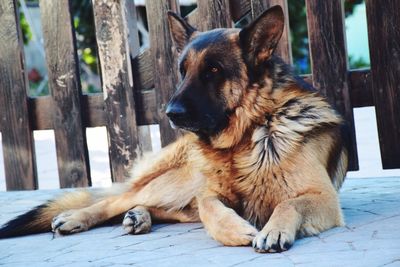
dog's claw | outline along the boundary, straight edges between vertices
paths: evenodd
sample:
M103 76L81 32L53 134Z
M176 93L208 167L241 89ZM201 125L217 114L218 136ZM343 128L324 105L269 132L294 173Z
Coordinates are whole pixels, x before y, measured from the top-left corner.
M294 237L285 232L274 229L265 234L262 230L253 240L252 245L256 252L263 253L269 253L282 252L288 250L292 245L294 241Z

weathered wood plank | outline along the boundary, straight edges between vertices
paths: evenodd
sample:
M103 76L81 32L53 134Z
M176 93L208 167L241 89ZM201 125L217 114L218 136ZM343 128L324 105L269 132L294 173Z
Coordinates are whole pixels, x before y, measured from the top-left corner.
M349 168L352 170L358 170L358 163L353 115L348 84L347 63L347 59L344 32L343 4L341 0L322 1L316 0L306 0L307 20L309 35L310 51L313 81L313 85L322 92L346 119L350 127L350 131L351 145L349 151Z
M175 0L167 0L163 1L146 1L146 7L147 17L152 19L149 22L150 46L151 55L153 59L154 67L153 71L154 73L153 79L156 90L157 108L159 119L162 147L177 139L178 132L174 130L170 127L169 121L165 113L165 109L170 97L173 93L178 82L177 69L176 54L174 51L167 20L167 11L170 10L177 12L179 11L179 6Z
M139 125L159 124L160 121L158 109L156 98L156 93L155 89L150 90L138 92L137 92L135 96L136 97L138 122L138 126Z
M118 1L106 0L94 0L93 5L96 31L96 35L101 71L103 92L105 101L107 126L109 138L109 147L111 170L113 181L124 181L128 174L131 165L134 159L142 153L138 144L138 135L133 92L134 88L131 68L126 21L128 14L126 14L129 1L125 0Z
M373 98L372 93L372 88L371 73L369 69L365 69L361 70L352 70L349 74L349 86L350 92L351 104L353 108L372 106L374 106Z
M232 17L235 23L236 22L240 20L240 19L250 12L251 12L251 1L247 0L231 0L230 3L231 7Z
M232 23L232 19L230 11L230 7L229 0L211 0L207 1L203 0L198 2L197 7L197 26L200 31L204 31L209 30L216 28L231 28L233 24Z
M349 78L350 96L353 108L373 106L371 75L369 70L353 70L348 73ZM106 115L104 102L104 98L102 94L81 95L81 103L83 119L83 123L85 127L97 127L106 125ZM48 96L29 98L29 114L33 130L45 130L52 129L52 99ZM135 91L135 99L137 119L138 125L158 124L158 119L156 99L154 89L150 90L142 91ZM303 77L307 82L312 83L312 75L307 75ZM7 124L0 121L0 132L3 127L7 127Z
M125 12L128 42L131 59L131 70L129 70L133 75L132 68L139 68L138 61L132 60L139 55L140 47L139 37L137 24L137 20L136 7L134 1L127 1L126 4L126 12ZM142 126L137 128L138 132L138 140L140 148L144 152L152 150L150 130L149 126ZM135 91L138 91L137 83L133 76L135 82ZM134 94L135 98L136 103L136 94Z
M3 149L7 190L37 189L38 184L37 179L34 144L31 126L29 119L28 100L26 93L27 80L24 70L24 60L22 40L22 36L20 31L18 13L16 9L17 3L12 0L4 0L0 2L0 90L0 117L3 125L2 130L2 143Z
M132 66L133 77L135 82L135 88L139 91L148 90L154 88L154 82L153 78L154 74L153 61L151 57L150 49L146 49L133 58L131 62Z
M86 127L90 127L107 126L106 113L103 94L81 95L81 103L83 119L83 125ZM29 98L29 113L33 130L44 130L53 129L52 116L51 112L53 109L52 105L52 100L50 96L42 96L42 97ZM138 125L158 124L158 118L155 91L153 90L136 92L135 96L137 109L137 121ZM7 121L0 121L0 132L4 128L8 127Z
M102 93L97 93L99 94L82 95L81 100L83 118L83 122L86 127L92 127L107 126L107 117L106 119L107 114L106 107L104 101L104 97Z
M72 25L72 19L69 0L61 0L57 1L47 0L40 0L40 8L44 42L49 80L49 88L53 103L51 111L53 122L53 126L55 137L60 188L79 187L91 186L90 173L89 158L86 140L86 132L82 122L81 107L81 100L80 102L81 91L79 69L79 62L77 56L75 34Z
M53 102L51 96L44 96L40 97L34 97L28 99L29 115L33 130L48 130L53 128L53 118L52 114L53 106ZM0 124L0 131L6 126Z
M262 12L271 7L276 5L280 5L284 11L285 19L285 27L281 38L276 49L275 53L279 55L286 63L292 64L292 55L290 38L289 19L288 7L287 0L251 0L251 13L253 19L257 18Z
M373 95L376 113L383 169L396 168L400 168L400 29L400 18L399 14L400 8L400 1L387 1L367 0L366 4L368 28L371 68L373 91Z

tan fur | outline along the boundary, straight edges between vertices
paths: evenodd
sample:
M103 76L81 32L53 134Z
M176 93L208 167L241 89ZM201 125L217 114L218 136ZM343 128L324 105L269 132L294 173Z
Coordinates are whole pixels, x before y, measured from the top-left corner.
M295 84L278 92L271 90L271 82L267 81L264 87L250 88L232 116L229 126L219 135L212 139L210 144L203 143L194 135L189 133L157 154L143 160L135 167L132 179L125 184L125 191L99 200L86 192L81 192L67 195L52 203L43 211L40 223L48 223L50 217L60 210L69 210L58 215L53 222L53 228L60 233L71 233L86 230L128 210L137 206L148 207L154 219L186 221L196 221L200 218L212 237L226 245L248 245L254 237L255 246L276 242L278 236L283 247L284 242L292 243L297 234L312 235L343 223L336 190L341 185L347 165L347 152L342 150L335 174L337 183L332 184L326 168L330 150L335 138L333 129L341 123L341 119L319 95L299 89ZM318 118L293 121L286 118L296 114L302 105L310 106L309 110L318 114ZM279 112L284 110L285 104L295 97L300 104L286 110L285 116L279 116ZM305 140L305 134L319 123L332 124L331 128L315 129L314 133ZM276 158L270 150L265 149L271 137L275 149L280 156ZM265 117L266 113L272 114L268 121ZM255 226L260 230L259 234Z
M341 140L342 119L318 93L304 89L292 76L285 76L278 62L274 69L267 69L258 81L250 84L245 63L241 61L236 79L225 80L219 89L230 111L228 125L217 134L204 140L189 132L155 155L148 155L133 167L132 178L109 196L96 196L84 192L68 195L51 203L41 211L43 216L37 224L46 224L56 212L61 212L52 222L52 230L62 234L83 231L130 210L125 217L124 225L129 233L144 233L150 229L151 220L176 220L182 222L201 221L211 236L225 245L235 246L252 244L258 252L272 252L286 250L294 241L296 236L317 234L332 227L344 225L337 192L343 182L347 167L347 152ZM207 50L187 51L188 58L184 66L188 73L183 84L192 82ZM227 30L231 57L242 59L238 30ZM180 33L178 41L183 42L189 38L180 24L172 27ZM260 56L270 56L271 51L264 50ZM135 225L135 221L140 221L140 225ZM200 34L195 32L191 38ZM182 85L183 90L190 88ZM279 79L272 78L279 74Z
M76 221L84 224L80 229L85 230L138 205L149 207L156 219L177 219L181 221L193 221L198 219L197 206L203 223L213 237L226 245L246 245L257 235L255 241L266 236L280 236L281 242L293 242L296 235L312 235L335 226L343 225L343 221L337 197L336 190L342 181L346 167L346 154L343 150L336 172L338 184L333 185L326 170L327 160L335 137L329 128L319 131L315 129L315 136L310 136L305 143L303 132L309 131L319 123L341 124L341 119L322 98L314 93L304 92L294 85L277 94L276 100L267 86L253 91L249 90L249 94L237 110L238 116L233 116L230 125L222 134L211 140L212 144L208 145L200 141L192 134L187 134L150 160L142 161L135 170L134 178L126 184L131 187L128 191L120 195L109 197L91 206L59 218L66 220L60 231L69 231L67 222ZM298 98L299 103L311 106L310 110L319 114L319 118L305 119L300 123L277 115L288 101L294 97ZM278 160L270 151L265 151L264 162L259 158L268 141L271 137L280 156ZM191 216L181 216L180 211L190 206ZM295 115L299 107L295 106L287 111L286 116ZM273 115L268 122L260 115L271 111ZM259 235L251 223L261 230ZM234 211L241 209L240 216ZM269 128L262 127L269 123Z

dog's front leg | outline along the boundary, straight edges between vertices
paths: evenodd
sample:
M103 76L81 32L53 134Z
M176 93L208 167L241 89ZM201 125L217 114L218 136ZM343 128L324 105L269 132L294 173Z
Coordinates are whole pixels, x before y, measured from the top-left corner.
M211 236L216 240L227 246L240 246L249 245L258 231L248 222L242 218L232 209L227 207L215 196L209 196L204 198L198 198L198 204L200 219Z
M336 192L324 191L318 192L312 192L303 194L298 197L284 201L276 206L268 222L253 241L253 246L257 252L279 252L287 250L292 246L297 234L305 236L310 235L314 235L333 227L343 225L342 215Z

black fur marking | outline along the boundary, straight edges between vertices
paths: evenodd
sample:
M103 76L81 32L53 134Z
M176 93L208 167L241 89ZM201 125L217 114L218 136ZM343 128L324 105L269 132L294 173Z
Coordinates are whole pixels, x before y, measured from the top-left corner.
M282 106L282 107L287 108L291 107L295 105L298 105L300 102L300 100L296 98L293 98L289 100L283 105Z
M299 114L299 115L290 116L286 116L287 119L294 121L296 121L304 118L304 116Z
M272 119L272 115L270 114L266 114L265 117L269 126L270 122L271 124Z
M292 243L288 242L285 242L283 245L283 249L286 250L288 250L292 247Z
M189 46L197 51L200 51L204 49L209 49L211 44L215 43L228 42L230 41L225 37L226 30L224 29L216 29L203 33L198 34L191 43Z
M290 120L297 121L303 119L319 119L319 116L315 114L303 114L299 113L298 115L290 116L286 116L286 118Z
M281 117L286 117L287 115L287 110L285 109L283 110L282 110L276 113L275 116L278 121L279 119L280 121Z
M280 159L280 157L276 149L272 139L273 138L269 137L267 143L268 150L269 150L276 161L279 161Z
M300 111L300 113L305 113L309 111L313 108L314 108L314 107L310 105L308 106L303 107Z
M230 110L227 105L226 97L221 89L229 81L239 80L242 78L239 66L241 62L240 56L230 52L235 45L227 36L230 34L225 30L221 29L217 29L207 32L198 34L194 38L185 48L180 58L179 67L183 79L174 95L171 98L170 103L178 103L185 108L186 112L178 117L169 116L176 126L189 131L196 133L204 142L209 143L209 139L219 133L229 125L229 118L234 110ZM205 53L202 61L197 61L189 60L188 56L192 53L202 51ZM218 71L211 71L216 68Z
M259 162L255 162L258 164L257 168L259 172L260 168L264 165L265 156L266 154L266 150L262 150L262 154L260 158Z
M333 184L335 184L335 173L339 163L341 153L344 147L348 152L348 146L350 145L350 141L348 129L348 125L344 122L343 124L338 127L340 127L339 131L340 133L336 137L329 153L327 168L327 171L330 177Z
M36 221L39 216L41 216L41 211L49 205L47 204L42 204L23 214L19 216L8 222L0 228L0 239L7 238L15 237L33 234L37 233L50 232L51 229L50 222L45 228L32 224L32 222Z
M351 146L350 129L350 127L347 122L343 122L341 126L340 127L340 132L342 140L343 145L347 151L349 151Z
M284 175L285 174L282 174L281 179L285 184L286 187L288 188L289 185L288 184Z
M304 79L298 76L294 76L294 80L295 79L297 85L301 87L301 89L303 89L310 92L317 92L317 88L316 90L312 85L305 81L304 80Z
M278 238L277 242L271 245L271 249L277 252L281 252L282 251L280 245L281 234L280 232Z

